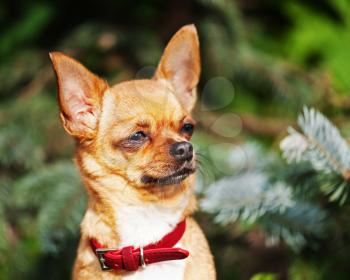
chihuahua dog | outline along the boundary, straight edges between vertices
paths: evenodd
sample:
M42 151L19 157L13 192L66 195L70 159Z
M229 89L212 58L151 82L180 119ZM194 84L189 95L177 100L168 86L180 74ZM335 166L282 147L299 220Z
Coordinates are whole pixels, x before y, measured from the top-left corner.
M152 79L126 81L109 88L107 82L93 74L77 61L59 52L50 53L58 84L58 95L61 119L65 130L76 139L76 155L75 159L88 194L88 206L81 225L81 238L73 271L73 279L215 279L214 263L206 240L200 228L190 216L197 207L193 192L195 165L195 155L190 141L195 123L190 114L196 100L196 87L199 80L200 66L199 43L196 28L191 24L180 29L172 38L165 50L155 73Z

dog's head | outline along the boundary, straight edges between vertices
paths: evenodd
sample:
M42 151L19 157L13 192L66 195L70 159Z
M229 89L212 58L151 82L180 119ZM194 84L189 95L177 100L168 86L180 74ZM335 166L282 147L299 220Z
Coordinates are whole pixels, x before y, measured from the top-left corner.
M125 82L109 87L107 83L93 74L77 61L63 54L54 52L50 54L58 81L59 101L61 112L61 117L65 130L77 140L78 149L82 149L92 157L107 173L120 175L133 187L137 189L148 190L153 193L171 186L174 190L186 185L187 178L195 171L195 161L193 148L190 142L194 127L194 122L190 115L196 99L196 87L199 79L200 69L199 44L196 30L193 24L182 28L174 35L165 50L153 78L148 80L134 80Z

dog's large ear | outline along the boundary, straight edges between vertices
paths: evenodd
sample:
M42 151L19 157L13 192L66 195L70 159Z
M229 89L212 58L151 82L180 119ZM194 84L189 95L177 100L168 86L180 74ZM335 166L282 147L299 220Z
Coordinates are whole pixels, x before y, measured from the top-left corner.
M90 138L94 134L99 115L103 92L107 89L108 86L106 82L93 74L77 61L59 52L52 52L50 55L57 78L58 88L58 98L61 111L61 117L65 130L71 135L78 138Z
M194 106L196 99L196 87L199 81L200 69L200 55L198 35L194 25L187 25L183 27L173 36L165 49L155 74L154 79L165 79L171 83L175 91L176 96L186 110L191 111Z

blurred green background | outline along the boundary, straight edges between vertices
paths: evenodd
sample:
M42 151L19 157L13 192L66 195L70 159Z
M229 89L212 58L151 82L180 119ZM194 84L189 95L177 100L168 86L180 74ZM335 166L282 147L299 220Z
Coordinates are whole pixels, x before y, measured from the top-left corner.
M319 1L200 0L182 1L171 0L109 1L25 0L2 1L0 6L0 279L69 279L79 236L79 226L86 203L85 193L72 161L74 146L71 140L64 132L59 121L55 82L48 55L49 51L58 50L77 58L92 71L105 78L112 84L125 80L148 76L157 64L165 44L180 27L189 23L196 23L201 43L202 73L199 89L200 99L194 113L199 123L194 141L201 161L198 189L199 196L203 198L207 186L235 171L225 170L226 147L236 148L250 142L263 151L255 161L264 162L274 157L274 163L269 165L271 177L281 177L291 185L296 198L314 209L306 213L292 213L287 217L258 214L261 218L247 221L242 217L223 223L215 223L215 213L198 212L197 217L209 240L215 259L219 279L350 279L350 205L347 201L341 205L327 200L318 190L320 182L313 176L315 172L304 167L301 172L287 168L279 153L278 143L285 136L288 125L294 125L296 117L304 105L314 106L333 119L345 137L349 136L350 118L350 2L345 0ZM279 224L279 230L271 234L271 220Z

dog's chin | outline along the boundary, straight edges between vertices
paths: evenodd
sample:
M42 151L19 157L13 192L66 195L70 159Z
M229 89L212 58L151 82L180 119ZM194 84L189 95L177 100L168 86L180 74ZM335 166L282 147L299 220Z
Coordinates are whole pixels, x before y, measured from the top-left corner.
M141 180L143 184L148 185L155 185L162 186L178 184L185 180L188 177L195 172L195 168L193 167L183 167L171 174L166 176L160 177L155 177L148 175L144 175Z

